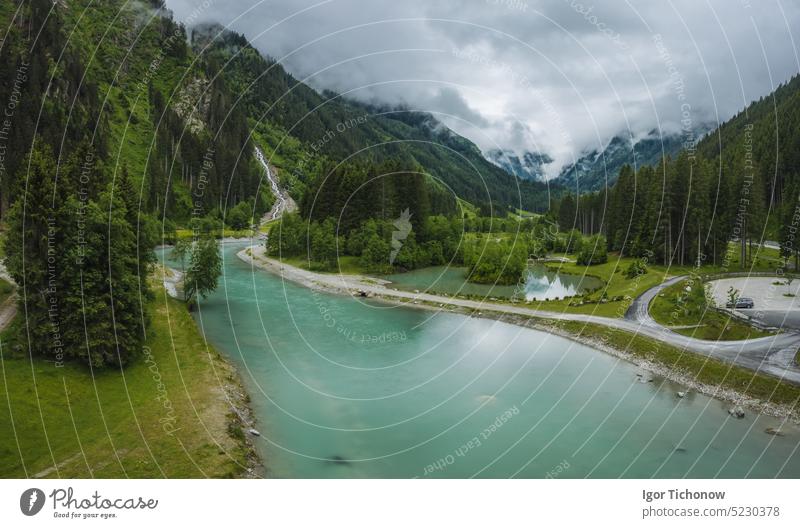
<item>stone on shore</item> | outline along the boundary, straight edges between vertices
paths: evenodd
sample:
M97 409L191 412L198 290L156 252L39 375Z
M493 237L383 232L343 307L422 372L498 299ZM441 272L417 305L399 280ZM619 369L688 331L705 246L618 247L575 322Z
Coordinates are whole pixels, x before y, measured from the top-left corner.
M729 409L728 413L738 419L741 419L745 417L745 413L741 406L737 406L730 409Z

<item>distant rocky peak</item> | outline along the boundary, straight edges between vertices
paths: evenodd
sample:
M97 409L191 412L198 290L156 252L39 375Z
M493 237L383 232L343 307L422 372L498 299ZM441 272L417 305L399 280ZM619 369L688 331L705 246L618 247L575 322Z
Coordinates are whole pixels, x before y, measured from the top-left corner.
M553 159L546 153L533 152L527 151L520 153L510 149L492 149L485 153L486 159L507 172L523 180L536 181L545 181L546 177L545 166L552 163Z

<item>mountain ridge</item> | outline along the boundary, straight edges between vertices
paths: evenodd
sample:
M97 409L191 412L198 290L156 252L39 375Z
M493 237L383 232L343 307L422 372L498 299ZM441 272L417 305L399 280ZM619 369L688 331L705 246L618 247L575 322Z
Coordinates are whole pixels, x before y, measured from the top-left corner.
M319 169L316 158L341 160L356 157L378 162L388 157L399 157L418 164L435 179L445 184L461 198L487 209L521 208L542 211L548 207L547 187L536 182L521 182L485 159L473 142L448 128L431 114L402 107L378 106L347 99L331 91L318 92L295 78L279 64L252 46L244 36L215 25L203 25L201 31L191 30L191 43L196 52L201 45L207 58L225 64L233 93L240 93L252 127L261 140L274 143L265 150L275 155L279 168L287 169L292 175L289 186L302 190L310 181L309 166L302 166L298 158L315 158L310 165ZM306 151L306 156L281 147L285 140Z
M494 164L522 180L536 181L543 182L547 180L545 166L553 163L553 159L548 154L528 151L523 152L521 155L512 149L503 149L495 148L486 152L485 157Z
M622 167L627 164L633 167L658 165L663 159L675 156L686 147L685 137L680 133L665 134L657 130L652 130L644 137L635 141L632 137L617 133L603 149L594 149L583 152L575 162L562 167L558 176L553 181L572 191L580 193L590 192L613 186ZM694 132L694 137L699 137L704 127Z

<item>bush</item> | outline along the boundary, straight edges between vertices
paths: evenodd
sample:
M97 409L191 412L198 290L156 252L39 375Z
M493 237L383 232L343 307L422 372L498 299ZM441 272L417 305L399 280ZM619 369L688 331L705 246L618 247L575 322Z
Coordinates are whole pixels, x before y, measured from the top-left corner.
M492 242L481 248L481 252L472 248L466 262L469 268L469 281L486 284L503 284L507 285L518 283L527 268L527 248L522 244L510 244L505 242L497 243Z
M647 272L647 267L645 262L641 259L636 259L629 265L625 271L625 275L628 279L632 279L638 276L645 275Z
M252 208L251 204L245 201L242 201L227 212L226 219L226 224L229 225L232 229L239 230L246 229L252 225L251 219Z
M608 261L606 240L604 236L598 235L587 238L581 250L578 254L577 259L577 264L587 266L605 263Z
M208 234L214 232L222 227L220 221L211 217L208 216L204 217L195 217L190 220L190 230L203 234Z
M565 251L568 253L580 253L586 246L590 246L591 238L585 240L580 231L576 229L573 229L567 233L565 244Z
M377 234L373 234L366 242L360 258L360 263L367 271L377 273L382 273L391 271L390 257L391 249L389 243L382 239Z

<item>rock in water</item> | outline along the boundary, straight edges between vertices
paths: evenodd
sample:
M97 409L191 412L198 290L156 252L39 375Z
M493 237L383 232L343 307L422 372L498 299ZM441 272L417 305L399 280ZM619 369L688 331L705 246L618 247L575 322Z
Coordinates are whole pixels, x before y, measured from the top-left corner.
M783 432L778 428L774 428L770 427L770 428L765 429L765 433L775 436L785 436Z
M728 410L729 414L737 418L737 419L741 419L745 417L745 413L741 406L737 406L730 409Z

